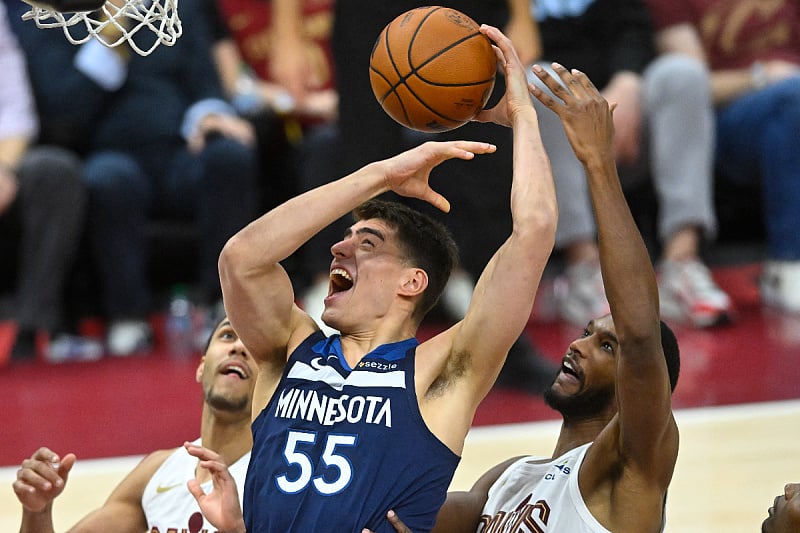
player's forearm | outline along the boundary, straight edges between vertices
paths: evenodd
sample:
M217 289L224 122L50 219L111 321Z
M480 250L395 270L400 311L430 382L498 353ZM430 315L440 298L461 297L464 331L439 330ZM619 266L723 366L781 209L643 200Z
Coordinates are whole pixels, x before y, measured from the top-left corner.
M514 118L514 145L513 178L511 192L512 233L494 255L478 280L468 315L480 326L481 331L488 329L494 332L493 340L501 341L505 338L510 343L516 340L529 318L538 284L554 244L557 221L557 205L550 163L541 142L536 115L531 106L530 115ZM485 363L490 366L496 364L489 358L483 358L475 364ZM504 312L498 315L496 310L502 308Z
M511 195L511 209L514 234L522 234L529 238L536 239L544 248L555 235L555 227L558 215L558 209L550 160L542 143L537 116L532 108L514 119L513 168L513 177ZM534 231L533 236L527 234Z
M604 273L612 273L603 277L606 294L614 316L617 328L635 336L646 337L652 333L653 324L658 322L658 293L655 275L649 255L629 208L621 186L613 157L610 153L587 159L584 163L589 185L589 189L596 218L601 265Z
M22 518L19 533L54 533L52 517L52 503L46 506L42 511L34 512L23 508Z
M239 249L237 264L272 265L287 258L312 237L325 227L347 214L363 202L388 190L382 170L382 162L370 164L345 177L313 189L291 199L267 213L247 226L231 239L223 251L223 259L235 249Z

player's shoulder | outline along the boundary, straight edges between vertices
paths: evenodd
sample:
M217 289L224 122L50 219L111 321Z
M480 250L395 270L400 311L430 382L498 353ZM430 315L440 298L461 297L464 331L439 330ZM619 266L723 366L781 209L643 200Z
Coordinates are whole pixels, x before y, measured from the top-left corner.
M179 450L179 448L170 448L168 449L161 449L152 451L143 457L139 464L135 467L134 471L138 471L144 474L152 475L168 458Z
M147 485L164 462L177 449L173 449L153 451L144 456L140 461L124 478L115 489L108 501L120 503L129 502L140 502L144 494Z

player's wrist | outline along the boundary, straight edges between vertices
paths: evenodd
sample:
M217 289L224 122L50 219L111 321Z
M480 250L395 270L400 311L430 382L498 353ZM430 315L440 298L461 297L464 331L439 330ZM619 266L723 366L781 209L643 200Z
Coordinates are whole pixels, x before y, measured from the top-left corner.
M533 106L529 106L516 110L511 117L511 123L514 127L526 124L530 124L538 128L538 116Z
M223 530L220 529L218 533L246 533L246 529L245 524L242 517L235 525L230 528Z
M43 508L39 510L33 510L23 505L20 533L30 532L43 533L50 533L54 531L52 519L52 515L53 501L51 500L45 504Z

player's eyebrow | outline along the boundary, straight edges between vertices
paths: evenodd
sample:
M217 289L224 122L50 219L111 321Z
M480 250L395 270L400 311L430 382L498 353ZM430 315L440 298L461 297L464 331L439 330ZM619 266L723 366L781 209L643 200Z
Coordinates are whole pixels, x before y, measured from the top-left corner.
M373 235L377 237L383 241L385 241L385 237L381 231L377 229L369 227L361 227L356 232L357 235L364 234L369 234Z
M361 227L356 230L356 235L369 234L373 235L385 242L385 235L379 230L374 228L368 227ZM353 233L352 229L349 228L345 231L344 238L350 237Z
M587 329L591 332L608 338L617 344L619 344L618 337L610 329L597 326L593 318L588 324Z

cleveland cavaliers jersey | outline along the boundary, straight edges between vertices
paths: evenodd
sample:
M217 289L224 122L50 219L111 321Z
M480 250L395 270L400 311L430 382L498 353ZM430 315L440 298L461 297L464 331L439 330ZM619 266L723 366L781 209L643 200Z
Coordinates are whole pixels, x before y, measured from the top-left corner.
M195 470L199 461L188 453L185 448L179 447L165 460L146 485L142 498L142 506L150 533L186 532L199 533L213 533L218 530L205 520L194 497L187 488L187 481L195 478ZM236 482L241 502L243 486L250 457L249 452L228 468ZM210 480L200 485L206 493L212 492L214 482ZM200 446L200 438L193 443Z
M360 532L365 526L379 533L396 533L384 518L389 509L395 509L412 531L422 533L432 529L439 508L443 503L459 458L429 431L419 411L414 384L414 364L417 341L413 338L380 346L363 357L354 368L350 368L343 355L338 334L327 339L322 332L316 332L304 341L292 354L275 393L253 424L254 447L245 485L243 508L248 533L278 533L315 531Z
M488 498L483 510L478 533L513 532L545 533L549 532L580 533L611 533L592 516L581 495L578 485L578 471L591 442L572 450L555 459L545 463L536 463L536 458L524 457L507 468L489 490Z

